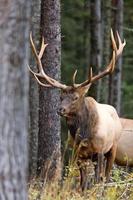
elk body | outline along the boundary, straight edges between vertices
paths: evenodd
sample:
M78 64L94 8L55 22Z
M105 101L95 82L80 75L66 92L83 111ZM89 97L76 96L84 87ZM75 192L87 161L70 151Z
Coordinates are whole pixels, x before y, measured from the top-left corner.
M45 87L54 87L62 89L61 101L61 105L58 112L61 116L65 117L73 142L73 146L76 150L77 156L77 163L79 166L81 177L81 186L83 190L86 186L87 175L86 166L81 165L88 159L98 160L99 171L100 172L96 173L99 177L102 173L103 167L103 163L104 155L106 158L106 171L105 173L107 181L109 180L109 175L115 158L117 145L121 132L121 124L120 120L116 111L112 106L98 103L91 97L85 97L92 83L101 78L113 72L114 71L115 63L117 59L122 52L125 45L125 40L123 44L117 32L119 47L118 49L113 35L112 29L111 32L111 37L113 49L111 61L104 71L97 75L93 76L91 67L88 79L80 84L75 84L75 79L77 72L76 70L73 76L73 82L72 86L65 85L50 77L44 72L41 61L41 58L47 44L44 44L44 38L42 41L41 49L38 55L32 39L32 37L30 34L30 40L33 52L37 61L38 67L38 73L33 72L29 66L29 70L33 73L39 84ZM45 84L40 80L45 79ZM98 170L98 168L95 169Z
M127 119L121 118L120 121L121 119L122 127L122 133L119 141L118 142L118 146L117 148L115 161L117 165L124 166L129 166L133 167L133 120L129 119Z

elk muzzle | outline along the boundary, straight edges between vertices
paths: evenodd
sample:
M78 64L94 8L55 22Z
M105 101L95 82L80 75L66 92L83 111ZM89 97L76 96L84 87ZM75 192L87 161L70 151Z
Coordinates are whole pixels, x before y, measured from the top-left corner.
M59 115L64 116L66 112L66 108L64 107L60 107L57 112Z

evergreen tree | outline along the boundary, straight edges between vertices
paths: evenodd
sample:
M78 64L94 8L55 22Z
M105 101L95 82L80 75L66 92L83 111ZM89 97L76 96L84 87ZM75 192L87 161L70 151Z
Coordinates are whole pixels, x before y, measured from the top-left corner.
M120 115L121 107L121 82L122 64L122 56L121 56L118 61L115 67L115 72L110 77L110 83L109 99L109 103L114 106L117 110L117 111ZM114 6L113 13L113 26L114 32L118 31L120 35L121 38L123 38L123 0L113 0L113 8Z
M28 87L29 83L28 74L27 64L28 58L28 47L29 29L29 25L31 1L24 0L20 1L13 0L11 1L0 1L1 14L2 18L0 18L0 48L1 46L0 61L1 70L0 77L0 108L1 112L0 117L0 179L0 199L3 200L23 200L27 199L26 183L28 154L27 150L28 124Z
M38 174L42 173L41 174L41 178L43 179L47 177L49 180L58 179L60 178L61 163L60 162L61 158L60 145L61 140L60 139L60 118L57 113L59 107L60 101L60 91L57 89L53 89L40 87L39 94L39 126L38 149ZM52 1L54 0L41 0L41 35L43 35L45 39L45 43L49 44L44 53L42 61L45 72L50 76L57 80L61 79L60 78L60 53L61 49L60 48L61 44L60 19L60 1L58 0Z
M39 117L39 90L38 85L33 76L31 74L30 79L29 98L30 110L29 108L30 113L30 117L29 130L30 131L29 136L29 172L31 177L32 177L36 176L37 166L38 147L38 139L39 123L38 125ZM40 10L41 2L40 0L38 1L34 0L33 2L32 0L31 13L32 13L31 18L31 29L34 40L36 44L36 46L39 46L40 32ZM30 62L33 67L33 68L31 69L36 70L36 63L35 63L33 58L31 54Z
M102 48L102 43L101 26L101 0L91 0L91 15L90 30L91 34L90 41L91 48L90 53L90 65L92 68L94 73L97 75L101 68L102 57L100 56L102 56L101 52ZM101 80L99 80L99 82L95 84L94 83L92 87L93 89L92 96L94 96L99 102L100 98L100 90Z

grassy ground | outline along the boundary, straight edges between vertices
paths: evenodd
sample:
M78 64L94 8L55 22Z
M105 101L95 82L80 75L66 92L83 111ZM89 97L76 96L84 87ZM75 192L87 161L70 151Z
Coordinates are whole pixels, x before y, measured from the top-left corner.
M119 168L115 167L112 171L112 175L109 183L94 184L93 182L94 178L94 163L90 162L89 163L89 175L88 173L89 180L92 180L91 187L83 192L81 191L80 184L79 171L75 163L74 155L75 155L73 151L72 150L72 155L69 163L69 167L66 167L66 174L64 177L63 184L53 183L45 185L44 185L37 179L32 180L29 184L29 200L133 200L133 173L129 172L130 171L125 168ZM69 137L64 152L66 152L67 147L68 149L68 145L70 142L70 138ZM64 153L63 158L65 157Z
M68 176L65 179L63 183L62 187L58 185L60 184L54 183L43 186L40 182L40 181L36 179L32 180L30 184L29 185L29 200L133 200L133 173L129 173L125 172L125 170L115 168L113 171L113 175L112 175L110 183L106 184L105 183L97 184L92 184L91 189L86 190L83 194L80 189L79 184L79 177L76 169L69 170L70 172Z

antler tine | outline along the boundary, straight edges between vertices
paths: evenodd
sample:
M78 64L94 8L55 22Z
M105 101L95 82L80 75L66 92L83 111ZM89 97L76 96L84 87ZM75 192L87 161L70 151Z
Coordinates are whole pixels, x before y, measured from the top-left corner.
M38 55L32 38L32 33L30 33L30 41L33 53L35 56L37 62L38 70L39 68L39 73L37 73L32 70L31 69L28 65L28 67L33 75L36 77L38 76L39 77L45 78L45 79L51 86L53 84L49 77L46 75L45 74L42 66L41 59L40 59L42 55L43 51L44 52L45 49L44 46L45 48L44 39L42 39L42 43L41 48L39 55ZM40 58L39 56L40 54Z
M93 72L92 67L90 67L89 72L89 82L91 82L93 76Z
M116 41L115 41L112 29L111 30L111 39L113 48L112 57L110 62L105 69L105 70L97 75L96 74L93 78L92 72L92 68L90 68L90 72L89 75L90 73L88 80L87 80L84 82L78 85L78 87L82 87L94 82L95 81L107 75L112 73L114 71L115 67L115 63L119 56L122 54L124 46L126 45L126 41L124 40L123 44L118 33L117 31L118 43L118 47L117 49Z
M39 84L42 86L50 88L51 87L53 86L51 85L42 83L35 74L34 76Z
M115 41L112 29L111 30L111 37L113 49L115 50L116 54L116 59L119 57L122 52L124 47L126 44L125 38L123 44L119 35L118 31L116 31L118 42L118 47L117 49L116 41Z
M77 70L74 71L76 72L74 72L72 80L73 80L73 87L76 87L77 83L76 85L75 81L77 73Z
M91 68L90 66L89 70L89 74L88 79L84 82L80 84L75 84L75 80L77 72L77 70L75 70L73 77L73 87L76 87L74 88L78 87L82 87L89 84L90 82L91 84L91 80L93 76L92 66Z
M116 54L115 51L113 51L112 56L112 58L109 64L106 69L104 76L110 73L114 73L113 72L115 68L115 62L116 56L115 58ZM101 76L101 78L102 78L102 77Z
M111 27L111 38L113 50L117 51L117 47L116 43L112 29Z
M45 84L41 82L38 78L38 77L42 77L43 76L39 73L34 72L30 67L28 64L27 66L29 70L34 76L39 84L46 87L51 87L53 86L49 84Z
M45 44L44 42L44 38L42 38L41 48L38 56L32 37L32 35L30 32L30 41L33 53L34 54L36 59L39 72L37 73L32 70L31 69L29 65L28 67L30 71L35 77L39 84L46 87L56 87L61 89L65 89L68 87L65 85L60 83L54 79L50 77L47 75L46 74L43 69L41 59L43 55L45 49L48 44ZM39 77L40 77L46 81L47 82L49 83L47 84L42 83L39 79Z
M41 49L40 50L39 55L39 59L41 59L43 55L44 51L48 44L45 44L44 41L44 37L42 37Z
M126 42L125 38L123 44L119 35L118 31L117 30L117 35L119 46L118 50L117 51L117 59L121 53L122 53L123 49L126 44Z
M32 37L32 31L30 34L30 42L33 53L34 54L38 64L37 66L38 66L40 72L42 72L42 66L39 58L34 44Z

